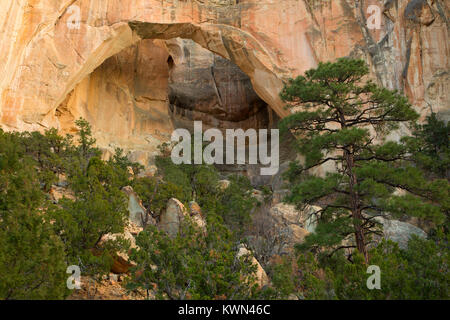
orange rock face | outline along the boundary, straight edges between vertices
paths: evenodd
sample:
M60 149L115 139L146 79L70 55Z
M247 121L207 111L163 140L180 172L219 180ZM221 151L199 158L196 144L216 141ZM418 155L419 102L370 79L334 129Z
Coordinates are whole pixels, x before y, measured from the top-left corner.
M134 152L135 160L147 163L160 143L167 140L176 123L170 110L169 84L193 84L189 77L205 63L208 54L217 54L239 67L248 78L256 95L281 117L287 114L278 94L287 78L296 76L324 61L333 60L341 56L363 57L370 64L373 78L385 86L403 91L423 115L432 110L447 118L449 114L449 78L448 3L442 0L239 0L25 0L7 2L0 10L1 27L0 37L0 125L7 130L39 130L56 126L63 132L74 131L73 120L81 115L91 122L100 147L110 152L117 146ZM233 106L228 111L233 118L214 117L226 123L229 119L241 119L239 112L248 113L250 109L244 103L241 110L236 104L245 101L228 94L223 98ZM216 104L194 102L195 114L207 114L206 106L212 106L210 112L217 114ZM205 49L203 53L189 45L173 45L176 38L190 39ZM241 89L245 79L225 80L242 96L246 91ZM187 69L185 79L171 78L170 71ZM373 28L373 21L379 21L379 27ZM223 82L217 84L218 89L226 87Z

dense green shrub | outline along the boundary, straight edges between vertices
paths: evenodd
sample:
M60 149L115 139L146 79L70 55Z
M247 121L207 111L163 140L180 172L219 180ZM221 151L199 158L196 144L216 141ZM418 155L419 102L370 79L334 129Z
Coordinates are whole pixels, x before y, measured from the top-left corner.
M137 264L127 285L128 289L133 290L140 288L147 290L156 288L156 299L207 299L249 299L256 293L257 288L254 276L255 266L251 264L248 256L237 259L237 249L231 235L230 231L219 222L220 220L213 221L210 216L206 234L188 219L184 220L177 236L172 239L165 233L152 226L137 236L137 244L140 249L134 249L131 257Z

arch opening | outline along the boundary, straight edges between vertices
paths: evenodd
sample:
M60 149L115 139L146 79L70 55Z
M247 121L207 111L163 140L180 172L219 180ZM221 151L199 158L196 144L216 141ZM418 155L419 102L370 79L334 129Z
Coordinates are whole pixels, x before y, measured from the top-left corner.
M79 83L56 109L55 116L65 132L71 132L75 130L73 123L79 117L84 117L93 124L94 133L100 147L105 151L105 155L111 154L117 146L132 152L132 159L148 165L152 163L152 158L157 152L157 146L169 140L174 128L192 128L194 121L202 121L205 129L212 127L224 130L229 128L256 129L273 127L278 118L266 102L261 99L254 90L249 77L234 63L203 48L193 41L177 38L168 40L142 40L109 58Z

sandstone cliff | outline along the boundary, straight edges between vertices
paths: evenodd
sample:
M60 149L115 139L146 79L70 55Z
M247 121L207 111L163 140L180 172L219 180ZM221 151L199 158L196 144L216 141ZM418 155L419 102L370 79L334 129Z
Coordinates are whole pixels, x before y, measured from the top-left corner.
M173 128L195 119L220 127L266 127L271 125L276 114L283 117L286 113L278 96L284 80L302 73L318 63L344 56L363 57L370 63L374 79L387 87L403 91L423 115L432 110L447 119L449 115L449 3L442 0L154 0L29 0L14 1L1 0L0 15L0 125L7 130L26 130L58 127L64 133L73 130L73 120L81 115L91 122L100 147L110 151L117 146L133 151L134 159L146 163L156 151L156 146L168 138ZM372 4L380 8L381 26L372 30L367 24L372 15L367 11Z

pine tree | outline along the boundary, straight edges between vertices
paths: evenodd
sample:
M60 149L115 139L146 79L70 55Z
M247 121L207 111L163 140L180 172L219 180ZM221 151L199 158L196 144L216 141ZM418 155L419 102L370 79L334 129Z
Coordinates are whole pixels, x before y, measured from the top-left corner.
M46 208L50 205L40 187L39 172L35 169L39 163L27 154L22 135L17 133L5 133L0 130L0 299L63 299L67 293L66 288L66 268L63 244L54 233L50 220L45 217Z
M437 114L433 113L427 117L425 123L419 124L414 128L412 136L403 138L410 148L409 152L414 156L414 160L416 164L425 170L431 178L441 177L449 179L450 155L450 124L438 119Z
M79 127L79 138L77 147L73 144L71 136L61 137L54 128L42 134L38 132L6 133L0 130L0 299L59 299L67 296L66 279L66 266L71 265L79 265L83 274L98 278L109 271L112 255L127 248L128 243L119 237L115 240L102 241L102 237L107 234L122 233L127 220L126 197L120 189L129 183L128 166L140 169L138 165L129 161L119 148L109 161L101 161L99 149L95 148L90 125L81 118L77 123ZM49 201L48 191L58 179L58 174L66 174L68 185L66 196L71 195L71 199L64 197L54 204Z
M382 88L366 78L369 72L368 68L364 61L342 58L333 63L320 63L317 68L307 71L305 75L289 81L280 95L295 112L282 120L280 126L283 132L289 130L298 135L298 150L304 157L304 163L295 162L291 166L288 175L292 183L291 194L287 200L300 206L307 204L317 204L323 207L316 216L319 222L316 232L307 238L305 245L316 248L328 248L328 256L340 249L356 247L367 263L368 259L367 247L373 234L378 232L375 217L389 213L393 215L409 215L430 219L438 224L443 222L445 209L438 200L448 198L448 182L444 180L427 181L420 169L412 164L408 148L403 142L388 141L383 137L401 126L409 125L418 119L418 115L405 97L397 92ZM312 174L313 169L324 168L330 164L335 166L334 170L330 170L321 177ZM342 242L353 234L354 242Z
M108 161L101 160L99 149L94 147L95 141L92 137L90 124L81 118L76 123L79 130L79 146L73 147L66 157L69 187L73 193L74 199L64 198L59 201L56 208L49 210L48 214L53 220L54 229L65 245L68 264L80 265L82 273L96 277L108 273L112 262L111 255L118 251L126 250L127 244L120 237L115 241L102 242L103 235L123 233L127 220L128 214L126 206L126 196L121 190L128 182L129 175L126 166L135 164L125 161L122 150L118 149L112 159Z

